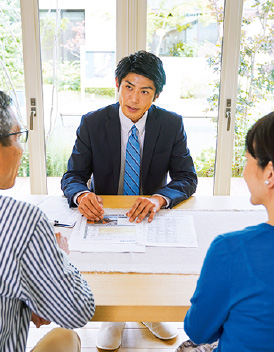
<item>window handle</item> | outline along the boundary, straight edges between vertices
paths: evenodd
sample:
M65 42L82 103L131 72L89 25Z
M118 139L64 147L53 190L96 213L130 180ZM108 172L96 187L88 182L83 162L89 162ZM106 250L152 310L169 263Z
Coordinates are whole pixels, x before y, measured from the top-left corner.
M227 99L226 102L225 118L227 118L227 131L231 130L230 129L231 119L231 99Z
M36 100L35 98L31 98L30 100L31 104L31 108L30 121L30 128L28 129L33 130L33 120L34 122L33 118L36 117Z
M231 130L230 129L231 119L231 110L230 108L226 108L225 116L227 119L227 131Z
M33 119L36 115L36 107L35 110L31 110L30 119L30 130L33 130Z

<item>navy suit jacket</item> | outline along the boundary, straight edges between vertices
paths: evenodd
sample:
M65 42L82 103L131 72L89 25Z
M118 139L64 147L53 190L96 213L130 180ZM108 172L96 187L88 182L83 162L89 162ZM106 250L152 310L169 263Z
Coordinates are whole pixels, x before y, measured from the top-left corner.
M69 202L70 206L75 206L73 196L80 191L89 190L86 183L92 175L91 191L99 195L117 195L118 191L121 160L121 131L119 115L119 102L83 116L80 125L77 130L77 138L70 158L68 162L68 169L61 181L62 189ZM181 116L152 105L149 110L145 128L145 136L143 150L141 170L141 182L144 195L160 194L171 199L170 208L188 198L195 192L197 184L197 177L191 156L187 147L187 139ZM172 181L167 184L167 177L168 171Z

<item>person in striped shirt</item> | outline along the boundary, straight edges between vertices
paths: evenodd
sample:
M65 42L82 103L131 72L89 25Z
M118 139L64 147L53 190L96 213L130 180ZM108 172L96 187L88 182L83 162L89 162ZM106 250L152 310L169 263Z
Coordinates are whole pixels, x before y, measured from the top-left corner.
M81 344L78 335L71 329L82 327L92 318L95 308L93 296L90 288L79 272L70 262L68 258L68 245L66 240L60 233L55 235L53 227L43 212L33 205L0 195L0 351L11 352L18 352L25 351L30 321L32 320L37 327L54 322L62 327L51 330L31 351L36 352L69 352L75 351L80 352ZM13 187L20 163L22 152L21 142L27 141L28 131L22 130L10 105L12 99L0 90L0 189L7 189Z

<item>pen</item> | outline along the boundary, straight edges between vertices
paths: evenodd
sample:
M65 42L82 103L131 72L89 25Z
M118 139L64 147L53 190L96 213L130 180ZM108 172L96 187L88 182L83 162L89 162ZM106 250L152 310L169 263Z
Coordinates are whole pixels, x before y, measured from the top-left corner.
M56 227L62 227L73 228L76 222L75 222L71 224L67 224L61 223L57 220L53 220L52 222L51 220L52 225Z

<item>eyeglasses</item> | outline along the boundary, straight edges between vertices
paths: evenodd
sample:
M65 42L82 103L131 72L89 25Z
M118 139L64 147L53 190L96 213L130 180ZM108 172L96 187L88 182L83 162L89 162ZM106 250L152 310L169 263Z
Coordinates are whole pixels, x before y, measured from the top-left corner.
M28 139L28 131L29 130L25 129L17 132L11 133L5 136L2 137L4 137L13 136L11 135L16 135L18 140L21 142L19 143L26 143Z

